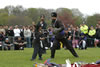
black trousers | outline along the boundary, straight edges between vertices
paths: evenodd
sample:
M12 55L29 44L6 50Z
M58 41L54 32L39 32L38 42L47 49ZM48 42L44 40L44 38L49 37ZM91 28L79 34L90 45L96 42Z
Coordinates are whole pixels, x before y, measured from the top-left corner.
M4 50L10 50L12 48L10 46L6 46L5 45Z
M46 54L44 53L46 53L46 49L45 48L47 44L45 40L42 40L43 48L42 49L42 53Z
M15 45L14 49L17 50L24 50L24 45L20 45L16 44ZM19 48L22 47L22 49Z
M42 50L40 46L36 46L40 44L35 44L34 49L32 56L32 59L36 59L38 53L40 59L41 57L42 59Z
M0 46L0 50L2 50L2 46Z
M54 58L55 56L56 49L58 45L58 42L62 42L64 46L66 46L67 49L71 52L73 56L78 57L78 56L73 47L69 44L67 39L66 38L58 39L55 38L53 42L53 47L51 49L51 58Z

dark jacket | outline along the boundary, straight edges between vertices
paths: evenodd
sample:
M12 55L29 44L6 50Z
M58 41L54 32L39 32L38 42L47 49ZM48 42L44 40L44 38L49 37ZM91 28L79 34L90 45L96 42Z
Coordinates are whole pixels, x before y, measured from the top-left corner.
M39 23L42 21L38 22L37 27L37 28L42 27L42 29L46 29L47 25L45 21L44 20L42 24Z
M96 31L96 39L100 39L100 30L99 27Z
M14 31L12 30L8 30L8 35L13 37L14 35Z
M3 34L0 34L0 41L4 41L4 37Z
M53 23L52 24L53 28L57 28L57 33L55 35L56 38L59 39L63 38L65 36L61 34L64 30L64 26L62 22L59 20L57 20ZM54 32L55 32L55 31L54 30Z
M40 48L40 37L42 37L42 33L41 33L37 31L35 31L35 35L34 44L33 46L39 46Z
M67 37L68 39L70 35L71 37L71 41L73 38L73 32L72 31L68 31Z

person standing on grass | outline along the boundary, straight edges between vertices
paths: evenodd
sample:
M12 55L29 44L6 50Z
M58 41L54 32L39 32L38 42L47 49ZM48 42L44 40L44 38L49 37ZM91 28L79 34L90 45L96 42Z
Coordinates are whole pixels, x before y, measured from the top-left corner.
M91 47L94 46L94 40L96 32L95 28L92 26L91 25L89 32L88 33L89 39L89 43Z
M78 27L74 28L73 29L73 38L72 42L73 48L78 48L79 46L78 47L79 37L79 32Z
M45 21L45 15L43 13L40 17L40 20L36 26L36 28L42 27L40 28L45 31L47 27L47 23ZM48 45L47 38L45 38L45 39L40 42L43 43L43 53L46 54L46 49L45 49ZM46 37L47 35L47 33L46 35L44 31L44 36Z
M31 31L27 25L24 29L24 36L27 42L26 46L27 48L31 48Z
M10 41L10 43L13 43L13 39L14 35L13 26L10 26L8 30L8 37Z
M100 25L98 25L98 27L96 29L96 34L94 44L95 47L99 46L100 48Z
M35 30L35 34L34 45L33 44L34 50L32 56L31 61L34 61L36 58L38 53L39 57L39 60L42 60L42 52L43 44L41 47L40 40L44 40L44 38L40 36L42 36L42 29L43 28L39 27Z
M66 46L69 51L74 55L72 56L79 57L71 45L69 44L67 39L65 38L64 33L64 27L63 23L59 20L57 18L57 13L56 12L52 12L51 14L52 18L52 26L54 30L54 32L53 32L55 36L55 38L53 42L53 46L51 48L51 58L54 58L55 56L56 47L57 47L59 42L62 42L64 46Z

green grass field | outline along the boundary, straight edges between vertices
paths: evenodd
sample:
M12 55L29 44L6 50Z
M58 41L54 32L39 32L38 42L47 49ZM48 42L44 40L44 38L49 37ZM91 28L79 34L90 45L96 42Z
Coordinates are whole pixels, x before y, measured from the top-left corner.
M25 50L23 51L19 51L21 50L17 51L12 50L10 51L0 51L0 67L33 67L33 65L35 62L40 63L44 63L45 60L49 58L50 58L50 50L47 50L47 54L43 54L43 60L41 61L42 60L38 60L38 56L35 61L30 61L33 51L33 48L25 48ZM51 60L51 62L54 62L58 64L65 64L65 60L68 59L73 63L73 62L77 61L92 62L97 62L95 61L100 60L100 48L89 48L86 50L80 50L76 49L76 51L80 57L79 58L75 58L68 50L63 50L65 49L58 50L56 51L56 55L54 59Z

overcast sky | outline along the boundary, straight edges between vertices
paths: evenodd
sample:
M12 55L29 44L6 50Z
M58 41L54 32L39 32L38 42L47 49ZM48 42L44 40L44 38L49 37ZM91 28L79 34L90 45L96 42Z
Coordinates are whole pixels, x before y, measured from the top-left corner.
M32 7L37 8L41 8L39 7L49 9L51 8L52 9L56 9L62 7L72 9L73 8L77 8L85 15L93 15L95 13L100 13L100 0L0 0L0 8L4 8L6 6L11 5L16 6L17 5L21 5L25 8L31 8Z

